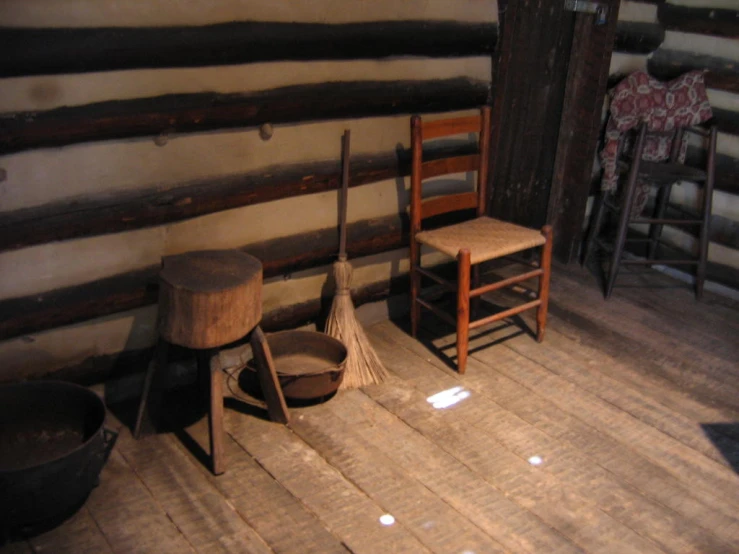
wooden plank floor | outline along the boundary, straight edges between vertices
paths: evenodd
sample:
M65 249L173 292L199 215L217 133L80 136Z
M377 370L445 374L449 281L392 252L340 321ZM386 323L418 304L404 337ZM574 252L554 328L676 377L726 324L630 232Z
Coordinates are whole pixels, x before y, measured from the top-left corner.
M383 321L367 329L371 340L392 374L388 383L340 393L325 404L293 409L290 428L267 422L259 410L230 400L226 412L228 472L214 478L204 466L207 431L203 417L176 434L162 434L135 441L113 412L108 425L121 431L115 449L85 507L58 528L28 540L5 545L0 552L90 552L469 553L739 553L739 303L712 294L698 304L686 286L653 272L622 277L612 298L605 303L592 275L574 266L556 266L552 284L552 301L547 338L539 345L515 323L496 324L473 333L467 374L459 377L444 361L455 356L453 335L430 320L418 342L407 334L404 322ZM460 402L446 408L432 405L428 397L450 389ZM382 525L380 516L393 515L393 525Z

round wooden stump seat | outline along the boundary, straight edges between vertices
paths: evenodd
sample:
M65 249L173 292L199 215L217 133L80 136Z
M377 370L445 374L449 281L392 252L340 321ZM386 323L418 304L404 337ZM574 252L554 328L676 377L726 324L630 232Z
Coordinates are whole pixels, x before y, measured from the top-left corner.
M159 330L161 337L171 343L195 349L215 348L243 338L258 324L262 316L262 264L258 259L238 250L205 250L164 257L160 278L159 307Z
M204 250L164 257L160 274L159 307L159 336L155 356L147 372L134 434L138 439L144 427L157 426L154 422L161 419L161 393L165 385L169 343L196 350L200 375L208 376L209 406L208 412L212 471L217 474L224 472L223 391L223 379L218 348L250 335L265 359L260 377L267 398L270 415L275 421L287 422L287 411L263 335L258 326L262 316L262 264L258 259L238 250Z

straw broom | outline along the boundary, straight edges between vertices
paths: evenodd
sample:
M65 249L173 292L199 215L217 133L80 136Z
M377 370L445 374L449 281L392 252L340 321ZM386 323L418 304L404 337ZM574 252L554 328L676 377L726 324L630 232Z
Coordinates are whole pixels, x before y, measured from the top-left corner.
M388 374L369 341L363 329L356 318L350 292L352 265L347 261L346 244L346 230L350 148L350 130L345 130L342 141L342 183L339 207L340 215L340 245L338 259L333 266L336 289L325 330L326 334L338 339L346 346L348 354L341 388L346 390L384 381Z

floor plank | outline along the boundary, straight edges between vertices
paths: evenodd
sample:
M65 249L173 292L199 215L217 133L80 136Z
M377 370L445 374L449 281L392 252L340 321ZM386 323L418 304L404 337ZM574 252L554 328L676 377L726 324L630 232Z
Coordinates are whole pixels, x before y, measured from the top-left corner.
M118 449L117 444L101 474L101 485L93 491L86 505L95 523L103 533L109 545L115 553L146 552L193 552L194 550L165 512L146 486L140 480Z
M205 477L191 458L181 451L175 443L177 439L172 435L155 435L136 441L127 433L122 433L119 439L119 450L147 488L166 512L169 519L174 523L190 545L198 552L238 552L260 554L267 554L272 552L256 531L243 520L231 505Z
M460 513L444 498L436 495L410 474L395 466L392 459L381 452L333 412L338 409L352 412L357 409L356 402L329 403L302 411L291 425L295 432L329 462L416 536L430 551L439 553L456 552L477 552L494 553L505 552L504 548ZM402 425L401 421L395 420L376 430L378 435L395 434L397 427ZM347 397L358 393L346 392Z
M599 466L571 445L553 437L533 426L517 415L506 410L495 402L501 379L478 364L471 366L466 375L457 381L454 376L445 374L443 379L429 383L428 374L437 368L426 367L393 349L394 370L402 371L404 383L413 384L424 396L461 384L472 393L469 400L450 409L470 425L481 429L523 459L537 454L546 460L543 469L552 474L569 488L587 498L594 498L600 508L630 528L651 539L666 551L676 552L699 551L707 546L726 547L726 542L656 501L651 501L630 486L621 482L614 474ZM372 336L381 351L386 341L385 336L374 331L383 325L374 327ZM702 513L710 514L711 510L702 505ZM535 411L539 402L535 397L532 402ZM394 338L397 334L390 329L388 334ZM497 392L488 394L489 389Z
M330 405L332 413L343 420L367 442L385 454L397 468L408 473L503 545L511 552L582 552L579 547L564 537L541 519L509 498L505 493L472 470L469 466L457 459L442 448L358 391L341 394L333 399ZM393 433L388 434L383 431L392 427ZM396 386L398 381L391 381L390 386Z
M624 356L646 360L643 371L653 371L656 376L670 383L672 387L689 393L712 405L731 410L735 414L739 414L739 389L736 358L727 360L726 355L718 356L709 350L696 347L660 330L665 326L642 323L652 315L649 310L639 309L620 299L603 300L597 291L577 283L568 282L565 274L552 283L550 314L574 327L585 344L605 351L618 359ZM737 340L724 340L722 349L736 350ZM700 327L703 320L697 319L690 326ZM689 319L681 318L686 326ZM695 364L696 359L701 361L699 366Z
M83 553L110 553L114 552L95 522L87 508L84 507L67 521L62 528L57 528L30 539L28 539L33 552L50 552L62 554Z
M739 353L739 303L708 294L703 302L695 302L688 288L654 272L624 278L611 299L605 302L594 278L580 267L555 264L547 338L539 345L518 324L533 325L532 313L473 332L467 374L459 375L447 361L456 355L453 335L425 315L419 342L406 333L407 321L381 322L366 329L392 376L386 383L340 393L324 404L292 409L292 427L271 423L259 412L228 398L225 421L227 472L214 477L207 468L207 420L195 409L201 394L195 389L167 409L189 421L185 430L135 441L112 412L105 426L121 435L86 505L60 527L24 541L0 545L0 554L39 552L152 552L363 553L387 552L440 553L676 553L726 554L739 544ZM460 403L444 408L430 404L429 397L446 389L459 396ZM395 517L392 526L380 523L383 514ZM503 295L487 295L493 300L507 300Z
M431 552L401 523L389 526L382 525L379 519L386 511L346 478L288 428L255 418L247 418L238 413L227 412L227 430L241 447L256 459L258 463L309 509L318 516L328 530L337 537L354 553L371 552Z
M243 519L251 525L274 551L281 554L297 554L305 552L319 552L327 554L346 554L348 550L339 539L326 530L317 516L311 512L258 464L231 436L227 434L225 444L227 471L218 477L214 476L203 467L203 471L208 479L231 504ZM204 419L187 429L188 433L202 445L208 444L208 434L207 421Z

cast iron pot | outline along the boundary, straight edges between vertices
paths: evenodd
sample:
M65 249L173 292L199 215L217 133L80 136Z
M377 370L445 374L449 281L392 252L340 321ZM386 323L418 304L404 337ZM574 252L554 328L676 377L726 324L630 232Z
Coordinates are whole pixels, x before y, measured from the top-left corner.
M274 363L278 379L285 399L298 402L322 401L330 398L337 390L343 379L348 349L340 341L323 333L310 331L290 330L270 334L266 337ZM262 394L257 375L255 361L251 359L239 376L240 386L248 393L258 397Z
M69 383L52 381L39 381L14 384L0 385L0 532L0 539L31 535L50 528L61 522L81 507L93 487L97 485L99 474L113 446L117 435L103 428L106 411L103 401L89 389Z

